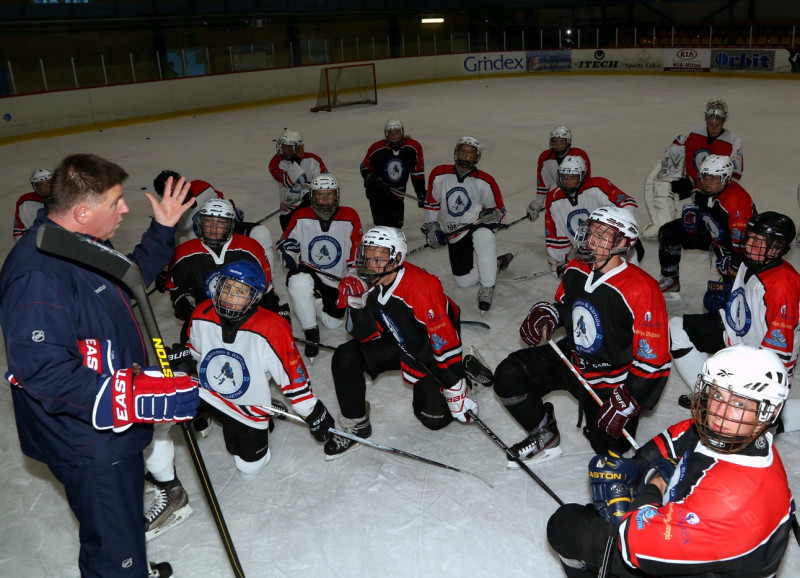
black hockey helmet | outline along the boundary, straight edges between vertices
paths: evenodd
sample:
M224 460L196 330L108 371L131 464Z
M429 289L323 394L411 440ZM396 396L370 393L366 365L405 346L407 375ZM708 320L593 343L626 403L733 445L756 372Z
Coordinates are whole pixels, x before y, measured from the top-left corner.
M785 215L772 211L768 211L749 218L747 226L747 235L759 235L764 237L766 241L765 247L756 249L746 247L743 259L748 268L757 270L771 264L788 252L796 235L796 228L792 220Z

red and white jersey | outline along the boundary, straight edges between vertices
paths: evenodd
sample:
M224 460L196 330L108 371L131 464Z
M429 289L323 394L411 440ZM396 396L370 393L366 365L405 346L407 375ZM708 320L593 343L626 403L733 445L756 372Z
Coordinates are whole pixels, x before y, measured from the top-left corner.
M773 350L782 359L791 380L800 345L800 275L791 264L783 260L779 264L752 275L743 262L736 276L723 318L726 345L743 343L753 347Z
M209 274L223 266L241 260L249 261L260 265L265 274L267 285L266 295L273 290L271 270L263 249L259 243L251 238L234 233L218 253L207 246L198 238L187 241L178 246L169 265L166 287L170 292L171 299L175 304L182 296L191 295L197 304L207 298L205 282Z
M666 303L655 279L642 269L626 262L597 278L589 265L573 260L568 265L555 296L561 321L567 332L567 340L575 368L594 389L614 388L624 383L636 401L648 410L655 406L667 381L671 364Z
M370 173L374 173L392 188L405 193L407 183L410 178L417 197L424 198L425 192L424 159L422 147L419 142L409 137L405 137L399 150L394 150L388 146L385 139L377 141L370 146L360 166L361 175L365 179ZM402 195L391 193L401 199L405 199Z
M696 190L693 194L693 199L698 208L698 226L705 227L714 242L725 250L732 252L736 265L740 262L744 250L745 238L747 223L754 213L754 205L751 197L739 183L730 181L722 192L715 196L708 196Z
M645 467L658 458L667 457L678 462L663 502L647 504L626 514L620 526L618 546L626 564L654 576L700 575L766 577L775 575L790 538L792 499L786 473L771 434L767 431L737 454L719 454L701 443L692 419L673 425L637 451L634 459Z
M190 319L188 344L192 355L198 364L198 376L201 386L201 397L214 407L243 423L257 429L267 429L269 416L264 407L271 405L270 378L278 385L297 413L305 418L311 413L317 401L313 393L308 373L293 338L289 324L274 312L258 307L237 330L232 342L224 341L219 317L210 299L199 304Z
M215 189L212 185L205 181L199 180L195 180L190 182L190 193L194 199L194 203L191 208L182 215L177 224L177 231L176 243L183 242L197 237L194 230L194 217L209 199L224 198L223 193Z
M560 158L549 148L543 151L538 158L537 167L537 199L540 205L544 206L546 199L547 193L558 186L558 169L563 159L567 156L578 156L584 159L587 169L585 178L591 178L591 164L587 153L582 149L575 147L571 147Z
M15 242L19 240L32 225L39 210L46 207L42 198L37 192L33 191L23 195L17 200L15 210L12 235Z
M709 155L721 155L731 157L734 165L733 180L737 181L741 179L743 168L743 155L740 137L735 133L725 128L717 138L710 138L705 123L693 128L689 134L683 139L679 138L675 140L674 144L683 144L685 149L685 169L686 177L690 179L692 183L697 183L697 177L701 165Z
M362 237L362 228L359 216L353 208L340 206L330 220L326 221L319 218L314 212L312 207L304 207L294 212L289 224L277 244L278 250L284 252L286 244L293 245L297 243L300 247L300 263L305 263L340 278L344 277L355 262L355 254ZM338 281L323 275L317 275L321 282L330 287L338 288Z
M314 177L320 174L329 172L321 158L313 153L305 152L303 158L287 159L278 154L273 156L268 166L270 174L277 181L280 205L283 214L288 214L301 203L303 197L308 191L309 184Z
M573 202L559 187L549 192L545 206L545 233L546 247L549 257L556 262L565 261L572 247L577 246L576 235L581 224L586 221L594 210L603 206L614 205L628 210L636 217L638 206L635 200L606 179L598 177L584 179Z
M441 221L446 235L465 225L473 224L484 209L498 208L504 216L506 211L498 184L492 176L474 167L463 177L459 177L454 165L437 165L430 174L425 205L427 222ZM467 231L447 240L452 244L463 238L468 233Z
M403 340L405 349L425 366L436 369L437 378L446 386L452 386L465 376L462 360L462 342L456 326L460 319L460 308L445 294L439 278L412 264L405 263L390 286L373 285L370 289L365 309L349 309L353 337L364 343L388 334L388 339L395 339L393 331ZM401 371L405 382L412 385L429 374L414 361L401 352Z

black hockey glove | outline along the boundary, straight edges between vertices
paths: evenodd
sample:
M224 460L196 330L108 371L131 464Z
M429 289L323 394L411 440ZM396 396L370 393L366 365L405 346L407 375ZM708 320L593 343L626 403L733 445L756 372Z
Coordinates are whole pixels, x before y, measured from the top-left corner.
M335 422L322 401L318 400L312 411L308 416L304 418L309 427L311 435L318 441L323 442L329 439L332 435L329 430L335 426Z
M370 173L364 180L368 198L381 197L388 197L391 193L391 189L389 185L374 173Z
M683 177L679 179L671 182L671 187L673 194L677 195L677 196L681 201L690 197L692 193L694 188L692 183L687 177Z
M155 289L160 293L165 293L167 289L166 287L168 278L168 270L169 269L165 268L157 275L154 284Z
M189 320L195 308L194 300L189 293L182 294L175 300L173 304L175 315L175 317L183 321Z

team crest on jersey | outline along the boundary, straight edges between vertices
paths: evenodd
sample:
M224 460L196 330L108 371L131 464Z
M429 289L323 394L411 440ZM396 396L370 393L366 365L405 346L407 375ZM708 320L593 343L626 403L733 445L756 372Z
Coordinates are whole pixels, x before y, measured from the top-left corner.
M297 377L293 378L293 383L297 384L301 384L307 382L307 376L304 369L303 365L298 364L297 369Z
M734 332L739 337L744 336L750 329L752 322L752 313L745 298L743 287L737 287L731 294L728 300L725 314L727 324Z
M787 349L788 345L785 337L782 332L779 328L774 328L765 339L765 342L777 348L783 349Z
M699 170L702 164L706 159L712 153L710 149L698 149L693 156L693 163L695 167Z
M327 235L321 235L314 238L309 244L308 253L311 264L318 268L323 270L331 268L337 265L341 259L342 255L342 247L338 240L331 236Z
M566 225L570 235L573 239L577 237L577 233L581 225L589 218L590 214L588 210L584 208L578 208L569 213L566 220Z
M395 157L390 160L385 166L385 173L390 183L397 184L402 180L405 170L403 163L400 159Z
M649 524L651 519L657 516L661 515L655 507L651 505L646 505L638 510L636 516L636 524L638 530L643 530L645 525Z
M440 337L438 334L434 333L431 337L431 344L433 349L438 352L446 345L447 345L447 341Z
M458 217L463 215L472 207L472 202L465 188L461 186L457 186L447 191L445 198L445 202L448 212L451 216Z
M246 393L251 383L249 371L243 357L237 353L221 348L215 348L206 355L201 362L198 373L200 383L204 388L215 392L225 399L232 400L238 399Z
M646 339L640 339L638 344L637 353L638 356L643 359L655 359L657 356L650 345Z
M702 217L702 221L712 239L720 241L724 238L723 230L719 223L713 218L713 216L705 212Z
M601 347L603 340L603 331L600 319L600 315L594 305L584 299L577 299L574 304L572 310L573 338L576 349L579 353L586 354L593 354Z
M690 525L695 525L699 524L701 520L697 514L693 512L689 512L686 516L686 523Z

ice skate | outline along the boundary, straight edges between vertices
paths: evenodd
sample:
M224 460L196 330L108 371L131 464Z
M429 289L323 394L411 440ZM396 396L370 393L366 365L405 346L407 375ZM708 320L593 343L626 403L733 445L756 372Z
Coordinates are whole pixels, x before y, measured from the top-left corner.
M663 293L678 293L680 290L680 283L679 276L662 276L659 280L659 287Z
M487 287L481 286L478 292L478 306L482 316L490 309L492 304L494 294L495 286Z
M324 447L325 459L328 460L336 459L360 447L361 444L353 440L334 434L326 443ZM366 412L365 417L358 421L347 418L341 418L342 429L343 431L362 438L369 438L372 432L372 428L369 418L369 401L365 405Z
M507 253L497 257L497 270L498 274L506 270L514 258L514 253Z
M307 358L312 359L319 354L319 348L320 334L319 327L313 327L313 328L304 330L304 334L306 342L304 351Z
M154 563L149 563L150 569L149 573L148 578L168 578L172 576L173 572L172 568L170 564L166 562Z
M544 403L547 419L546 423L535 430L525 439L509 448L508 453L513 456L517 457L527 465L539 464L556 458L563 453L560 447L560 435L553 414L553 407L551 403ZM508 461L507 468L519 468L518 462L512 459Z
M146 481L154 486L155 494L150 506L144 518L146 541L150 540L180 524L188 518L193 511L188 502L188 496L176 475L170 482L158 482L149 471L146 475Z

